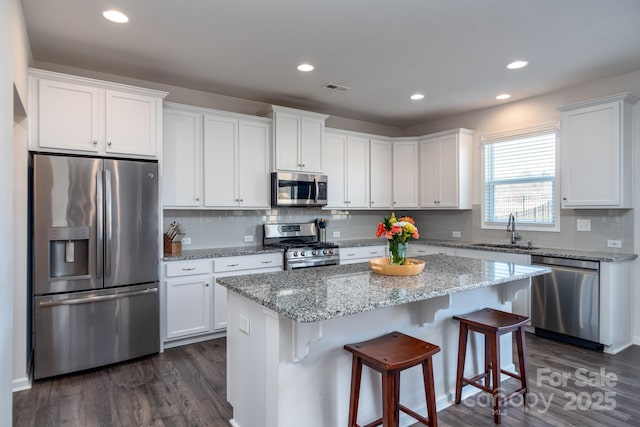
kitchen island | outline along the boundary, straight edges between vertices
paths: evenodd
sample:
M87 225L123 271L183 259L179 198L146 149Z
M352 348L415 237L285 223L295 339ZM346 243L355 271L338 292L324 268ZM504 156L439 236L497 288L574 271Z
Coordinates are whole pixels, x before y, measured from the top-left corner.
M529 288L530 277L546 273L550 269L443 255L433 255L420 258L426 261L426 268L420 275L404 277L383 276L371 272L367 263L221 278L217 282L228 288L227 397L234 410L233 426L244 427L342 426L346 424L349 403L351 356L342 348L346 344L366 340L396 330L440 346L442 351L434 356L434 376L438 410L450 405L454 397L458 325L451 317L487 307L509 311L517 291ZM381 393L379 375L365 369L363 373L359 414L359 422L376 419L380 411ZM407 406L424 413L425 406L420 369L412 368L402 373L401 400ZM483 341L474 336L468 346L467 369L477 371L482 362ZM501 356L503 369L513 369L510 336L502 336ZM407 418L401 417L401 426L413 423ZM476 391L466 388L468 394Z

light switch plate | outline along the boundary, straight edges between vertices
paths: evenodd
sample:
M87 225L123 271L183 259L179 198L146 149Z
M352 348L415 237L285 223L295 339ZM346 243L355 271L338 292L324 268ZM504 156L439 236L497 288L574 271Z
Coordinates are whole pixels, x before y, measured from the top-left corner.
M607 246L611 248L622 248L622 241L620 240L608 240L607 242Z
M341 232L339 231L333 231L332 236L333 238L337 238L341 237Z
M190 245L191 243L191 238L189 237L185 237L181 239L181 243L184 245Z
M589 219L577 219L576 226L577 224L577 231L591 231L591 220Z
M255 241L254 240L254 236L252 235L245 235L244 238L244 242L246 243Z
M243 316L239 316L239 327L240 331L247 333L245 334L250 334L250 320L247 318Z
M452 231L452 237L459 238L461 237L461 232L459 231Z

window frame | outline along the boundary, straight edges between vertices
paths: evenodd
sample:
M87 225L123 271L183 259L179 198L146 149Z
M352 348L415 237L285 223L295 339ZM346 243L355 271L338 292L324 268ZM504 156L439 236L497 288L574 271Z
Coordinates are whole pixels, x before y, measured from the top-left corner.
M507 131L487 134L481 136L480 141L480 169L481 177L480 181L481 205L481 229L485 229L506 230L507 222L487 222L486 217L486 175L485 146L503 141L537 135L547 133L555 133L555 169L554 192L554 215L555 219L554 224L544 224L516 223L516 230L529 231L560 232L560 225L561 221L560 210L560 130L559 122L555 121L533 126L515 129Z

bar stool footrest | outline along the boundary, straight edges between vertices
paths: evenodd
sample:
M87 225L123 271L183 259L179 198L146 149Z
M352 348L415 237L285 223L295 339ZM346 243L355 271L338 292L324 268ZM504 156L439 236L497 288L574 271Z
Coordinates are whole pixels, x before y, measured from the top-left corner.
M418 421L424 424L429 426L432 425L427 418L424 417L401 404L397 405L399 406L400 411L404 412Z

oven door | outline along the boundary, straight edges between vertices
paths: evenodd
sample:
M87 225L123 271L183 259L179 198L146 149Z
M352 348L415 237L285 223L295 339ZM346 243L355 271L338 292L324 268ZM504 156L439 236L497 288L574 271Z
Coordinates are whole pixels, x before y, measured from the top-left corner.
M274 172L272 175L271 185L272 195L272 206L325 206L327 203L327 176L323 175L316 175L293 173Z

